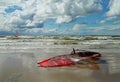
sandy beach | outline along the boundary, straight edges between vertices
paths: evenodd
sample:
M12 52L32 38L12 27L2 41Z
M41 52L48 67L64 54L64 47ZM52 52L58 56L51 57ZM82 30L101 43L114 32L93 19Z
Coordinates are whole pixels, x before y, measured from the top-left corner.
M78 37L72 37L73 38L68 40L64 39L59 39L54 37L36 38L30 38L12 39L4 37L0 39L0 82L120 82L120 63L119 65L120 59L120 40L112 39L108 37L101 38L98 40L83 40L84 37L78 39ZM70 53L72 50L72 48L94 51L99 52L102 54L101 62L98 64L91 64L92 67L86 66L81 66L83 65L78 66L66 67L46 68L38 67L37 62L38 62L47 58L59 55L66 54ZM68 42L73 42L70 44L66 44L65 42L69 43ZM106 38L108 39L103 39ZM63 43L64 41L64 45Z

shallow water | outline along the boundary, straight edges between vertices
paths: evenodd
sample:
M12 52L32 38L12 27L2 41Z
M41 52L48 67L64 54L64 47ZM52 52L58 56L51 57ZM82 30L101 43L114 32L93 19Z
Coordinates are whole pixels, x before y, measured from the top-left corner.
M31 41L32 42L18 42L14 41L10 43L9 42L5 40L5 42L1 40L0 53L0 82L120 82L120 66L119 61L120 63L120 49L118 48L104 48L106 49L100 48L98 49L89 47L83 44L84 45L53 45L51 42L47 41L46 45L45 42L47 40L42 40L42 42L39 42L35 43ZM102 57L99 64L92 64L84 66L82 65L67 67L46 68L44 68L38 67L37 62L38 62L44 59L58 55L70 53L73 47L76 48L81 48L87 50L96 51L101 53L102 55Z

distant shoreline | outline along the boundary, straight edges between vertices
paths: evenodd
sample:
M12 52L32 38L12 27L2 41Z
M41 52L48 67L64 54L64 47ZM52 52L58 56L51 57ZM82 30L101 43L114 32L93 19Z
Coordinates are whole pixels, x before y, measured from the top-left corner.
M70 37L74 36L78 37L77 36L81 37L79 36L83 37L86 36L84 37L89 36L97 36L95 37L100 36L107 36L116 37L120 37L120 35L19 35L19 37L25 36L26 37L35 37L48 36L72 36ZM0 37L16 37L13 35L0 35Z
M0 36L0 39L15 40L22 39L48 39L61 40L65 40L70 41L68 40L78 41L82 41L95 40L120 40L120 36L112 36L114 35L110 36L111 35L107 36L102 36L104 35L100 36L95 35L93 36L88 35L90 36L52 36L54 35L49 36L45 36L41 35L42 36L17 36L19 37L13 36ZM76 42L75 41L75 43L76 43Z

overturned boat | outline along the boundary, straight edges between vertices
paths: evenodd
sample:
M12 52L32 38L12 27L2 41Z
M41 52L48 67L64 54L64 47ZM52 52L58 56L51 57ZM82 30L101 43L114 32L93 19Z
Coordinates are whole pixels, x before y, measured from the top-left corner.
M78 64L83 64L92 63L96 63L97 60L98 62L99 58L100 60L101 54L97 52L88 51L84 50L78 50L80 49L75 50L73 47L73 51L69 54L61 55L46 59L42 61L38 62L38 65L41 67L57 67L66 66L70 66Z

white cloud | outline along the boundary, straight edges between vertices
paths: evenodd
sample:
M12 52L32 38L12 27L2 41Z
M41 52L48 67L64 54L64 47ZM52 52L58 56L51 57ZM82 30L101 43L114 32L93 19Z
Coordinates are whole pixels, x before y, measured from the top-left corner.
M102 24L106 22L106 20L101 20L102 21L98 22Z
M31 35L38 34L46 34L53 33L57 33L57 28L55 28L49 29L45 27L43 28L34 28L28 29L24 29L23 33L28 34L33 34Z
M80 30L81 29L85 27L87 25L85 24L75 24L72 29L73 32L79 32Z
M118 33L114 31L118 31L119 35L120 33L120 24L115 24L117 25L106 25L97 27L93 29L93 33L102 33L102 31L105 35L105 32L111 34L109 33L115 34L113 33Z
M33 28L29 29L26 29L25 32L27 34L31 34L42 33L42 29L40 28Z
M113 16L105 19L107 20L108 21L118 18L117 17L117 16Z
M107 30L116 31L120 31L120 24L116 24L118 25L111 25L109 29Z
M6 18L7 17L2 14L0 14L0 31L11 31L12 30L12 26L10 29L5 23L6 20L7 22Z
M49 28L43 27L45 28L41 28L43 33L52 33L57 32L57 28L47 29Z
M94 3L97 1L95 0L50 0L44 1L46 0L42 0L38 2L41 4L37 5L36 15L35 13L35 18L39 18L40 21L42 17L43 21L49 18L56 18L57 20L56 22L58 23L69 22L73 19L74 19L78 17L83 16L87 14L97 12L101 10L101 5L99 4Z
M9 25L6 27L13 28L26 28L24 27L31 28L38 28L43 27L43 24L45 20L50 19L56 19L56 23L61 23L65 22L66 23L71 21L79 17L84 16L88 14L99 12L102 8L101 4L100 3L101 0L11 0L13 1L5 0L1 0L0 3L4 2L5 6L1 5L3 6L0 5L0 7L3 7L0 10L0 12L4 8L9 8L9 6L11 6L15 5L21 7L22 9L21 11L17 10L13 12L8 14L6 12L7 17L5 19L8 21L2 21L5 22L4 25Z
M77 24L72 28L73 34L80 35L120 35L120 24L113 25L109 25L97 26L99 27L95 26L97 27L92 27L86 26L82 27L78 24ZM73 30L74 30L74 31L73 32Z
M68 22L72 21L72 17L70 16L58 16L56 22L57 23Z
M117 18L117 16L112 16L105 18L105 19L100 21L99 23L103 24L104 23L108 21L111 21Z
M112 23L114 24L120 24L120 20L117 20Z
M24 30L23 33L28 34L33 34L31 35L40 34L60 34L61 36L61 34L65 35L63 34L68 35L72 34L71 35L73 34L74 36L74 34L77 35L119 35L120 33L120 24L114 25L107 25L95 27L89 27L85 25L80 24L76 24L72 27L74 28L70 28L65 30L59 30L59 32L57 28L52 28L52 29L44 27L45 28L33 28Z
M108 16L113 16L120 15L120 0L110 0L109 5L109 11L105 14Z

